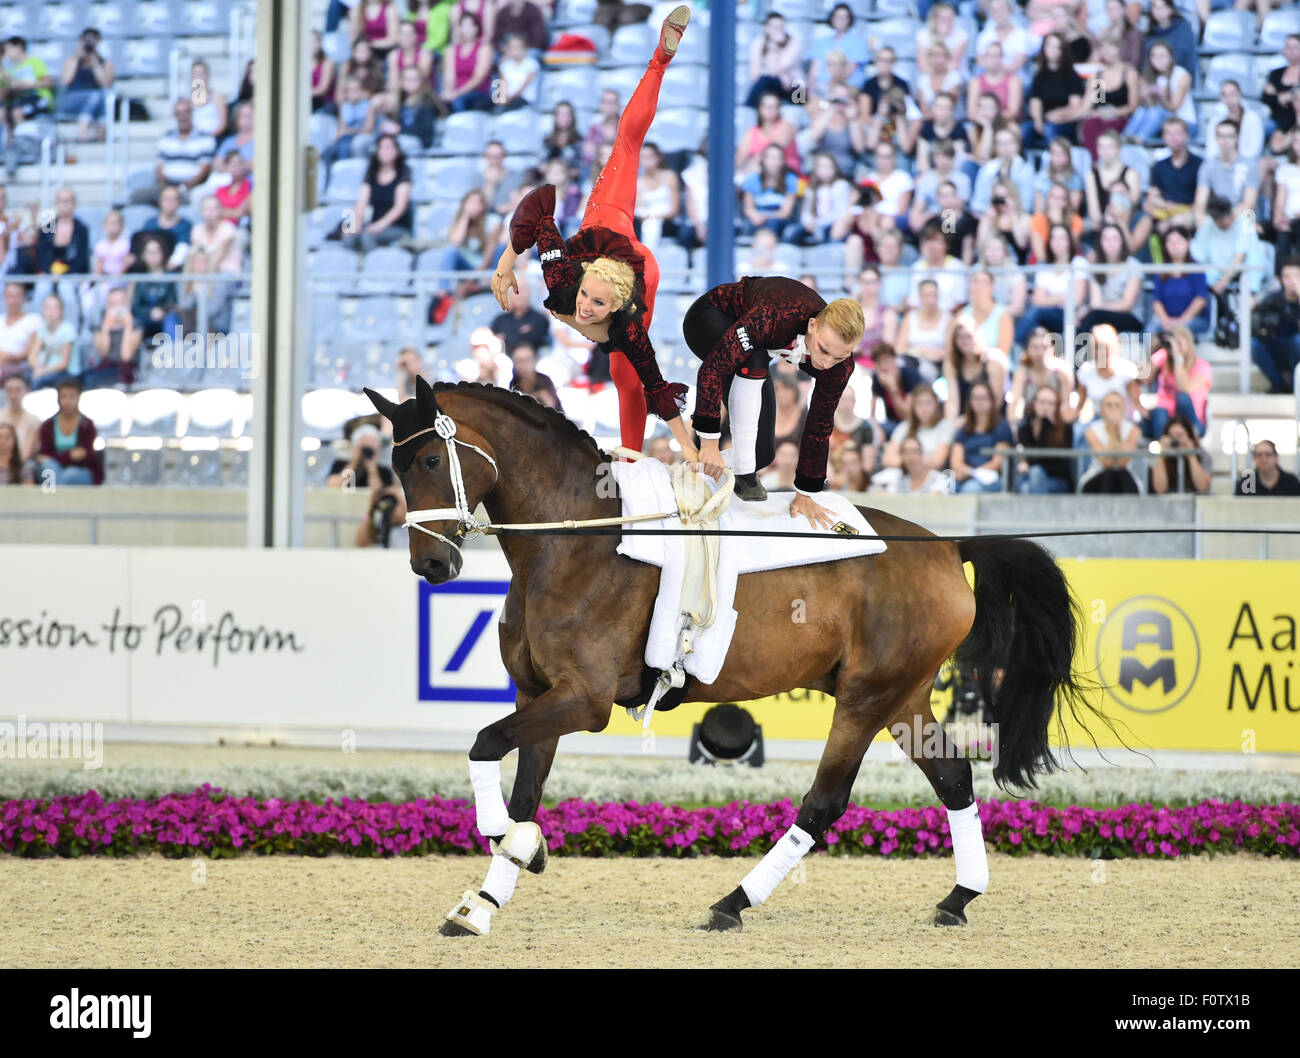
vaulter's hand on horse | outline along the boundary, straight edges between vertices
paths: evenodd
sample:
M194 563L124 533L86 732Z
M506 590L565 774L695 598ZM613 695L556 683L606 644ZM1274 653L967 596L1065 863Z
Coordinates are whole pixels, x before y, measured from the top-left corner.
M818 503L810 496L801 493L796 496L789 509L791 516L803 515L808 518L814 527L829 529L834 525L836 518L832 511Z
M712 439L703 439L698 453L694 458L684 449L683 453L684 459L691 469L704 473L716 480L720 480L725 468L720 452L719 441Z
M495 273L491 282L492 292L501 307L505 311L509 311L510 303L508 291L513 290L517 295L519 290L516 276L512 270L508 271Z

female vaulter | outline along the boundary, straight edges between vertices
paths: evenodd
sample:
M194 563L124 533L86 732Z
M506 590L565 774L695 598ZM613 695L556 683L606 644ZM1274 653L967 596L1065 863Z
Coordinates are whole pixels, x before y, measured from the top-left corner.
M592 190L579 232L565 242L554 223L555 186L541 185L521 201L512 220L510 244L502 254L492 281L492 290L503 309L509 310L510 291L519 292L513 269L517 256L536 244L549 295L543 304L553 315L599 345L610 356L610 373L619 396L621 441L627 449L642 450L648 408L668 424L689 464L700 459L691 435L681 417L687 386L663 380L648 335L659 278L659 267L652 253L636 238L633 225L640 151L655 113L662 78L689 21L689 7L675 7L663 22L659 44L619 121L616 139L610 156ZM720 457L711 465L699 467L715 476L722 472Z

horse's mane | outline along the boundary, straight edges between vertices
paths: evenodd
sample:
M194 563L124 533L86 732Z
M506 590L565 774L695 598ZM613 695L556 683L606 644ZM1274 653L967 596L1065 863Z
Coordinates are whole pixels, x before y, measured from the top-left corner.
M574 440L597 456L600 463L611 462L611 456L602 449L592 436L558 410L545 405L532 396L490 384L466 381L454 383L436 382L433 387L436 396L444 392L460 393L478 399L482 399L520 416L533 425L541 429L556 432L566 439Z

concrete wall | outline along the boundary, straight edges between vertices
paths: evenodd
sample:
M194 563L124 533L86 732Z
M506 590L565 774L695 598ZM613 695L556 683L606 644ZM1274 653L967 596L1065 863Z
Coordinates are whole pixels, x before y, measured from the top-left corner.
M46 494L38 488L0 489L0 543L58 543L169 546L242 546L246 541L246 493L234 489L64 488ZM1073 528L1156 528L1179 525L1287 525L1300 529L1300 500L1276 498L1087 496L908 496L856 494L855 502L892 513L942 535L962 535L974 532L1025 533ZM1059 557L1300 559L1300 536L1262 535L1204 535L1199 541L1190 533L1045 538L1041 542ZM308 491L306 540L309 547L349 547L367 511L367 494L315 489ZM495 539L478 537L471 546L496 549Z

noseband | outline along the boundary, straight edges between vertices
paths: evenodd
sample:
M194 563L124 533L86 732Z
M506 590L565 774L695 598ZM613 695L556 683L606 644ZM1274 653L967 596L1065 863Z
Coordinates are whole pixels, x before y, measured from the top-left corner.
M463 554L457 543L442 534L428 529L421 522L452 520L457 522L457 536L461 538L485 531L490 526L477 522L467 500L461 467L456 445L463 446L476 452L490 464L494 472L494 486L499 477L499 470L493 457L477 446L456 438L456 424L448 415L440 412L435 419L434 425L396 443L394 447L406 444L427 433L434 432L447 443L448 464L456 507L409 511L401 528L417 530L447 544L463 562Z

